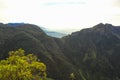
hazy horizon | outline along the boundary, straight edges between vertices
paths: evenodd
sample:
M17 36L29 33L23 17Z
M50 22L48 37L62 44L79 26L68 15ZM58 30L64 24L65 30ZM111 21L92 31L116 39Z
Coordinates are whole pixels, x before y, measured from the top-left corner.
M21 22L34 24L40 26L44 27L50 30L59 31L59 32L68 33L80 30L81 29L91 27L97 24L102 23L110 23L114 25L120 25L120 1L118 0L0 0L0 22L7 23L11 23L9 22L15 23L13 22L21 23Z

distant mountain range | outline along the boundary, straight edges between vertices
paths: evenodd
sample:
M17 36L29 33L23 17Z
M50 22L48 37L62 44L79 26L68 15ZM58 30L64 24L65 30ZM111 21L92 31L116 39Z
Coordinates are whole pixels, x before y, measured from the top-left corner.
M41 29L45 31L46 34L52 37L61 38L64 36L68 35L67 34L61 33L60 32L52 31L46 28L42 27L40 27ZM21 26L25 24L26 23L10 23L6 24L6 25L14 27Z
M52 37L61 38L67 35L67 34L54 31L52 31L48 29L41 27L40 28L45 31L46 34Z
M35 25L31 24L20 24L22 25L16 24L17 25L11 24L6 24L0 23L0 59L5 59L8 55L7 53L12 50L15 50L19 48L23 48L26 52L27 53L33 53L39 57L41 61L43 61L47 66L47 76L52 78L56 80L70 80L70 76L69 78L70 73L74 73L76 78L76 80L120 80L120 31L120 26L114 26L110 24L103 24L101 23L90 28L85 29L75 32L74 32L70 35L65 36L61 38L57 38L48 36L41 28Z
M7 23L9 24L5 24L10 27L15 27L24 25L26 23Z

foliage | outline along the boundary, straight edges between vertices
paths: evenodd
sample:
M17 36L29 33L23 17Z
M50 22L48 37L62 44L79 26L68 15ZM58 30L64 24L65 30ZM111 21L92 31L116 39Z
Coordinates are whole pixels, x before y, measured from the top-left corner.
M70 79L73 80L75 80L75 74L73 73L70 74Z
M82 73L82 70L79 70L80 75L82 79L82 80L86 80L86 79Z
M17 51L13 51L9 52L9 57L5 60L1 60L0 63L0 80L9 80L7 79L12 80L42 80L46 78L46 71L45 73L46 69L46 65L43 63L36 60L38 60L36 56L32 54L28 54L27 56L24 55L25 53L26 52L22 49L18 49Z
M49 77L53 77L56 80L70 80L70 76L69 78L71 72L74 72L76 80L119 80L120 78L120 61L119 63L120 57L120 27L116 27L111 25L101 24L97 25L92 28L84 29L80 31L72 33L73 34L64 37L60 39L47 36L39 27L33 25L29 25L27 24L17 27L10 27L5 24L0 24L0 59L4 59L9 55L5 54L12 49L16 49L20 47L24 48L27 52L27 53L31 52L36 53L38 57L42 57L40 59L46 63L48 68L47 70L48 74ZM9 73L11 71L9 71L4 69L5 67L4 67L6 63L7 66L10 61L5 61L9 59L4 60L1 61L2 67L0 64L0 68L5 70L1 72L2 76ZM36 74L33 69L34 68L30 68L34 71L31 71L33 78L37 80L40 77L40 73L39 75L34 75ZM19 69L15 69L17 65L12 65L10 64L9 67L12 69L17 70ZM29 56L29 59L26 64L30 65L32 60ZM37 57L32 59L37 60ZM39 63L34 63L33 66L37 64ZM22 60L26 62L23 58ZM19 59L15 60L18 61L18 60ZM8 77L11 78L11 77L12 76ZM5 79L8 80L8 78ZM0 79L0 80L4 80L2 79ZM23 56L25 55L20 55ZM16 62L11 62L14 63Z

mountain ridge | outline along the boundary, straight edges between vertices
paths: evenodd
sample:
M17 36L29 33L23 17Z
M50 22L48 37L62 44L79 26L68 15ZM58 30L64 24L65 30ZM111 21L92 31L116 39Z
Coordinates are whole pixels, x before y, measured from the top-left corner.
M77 60L72 60L74 64L75 62L76 64L77 66L81 67L80 63L81 65L83 62L85 66L86 65L87 69L86 67L87 70L88 66L87 68L88 64L91 70L90 71L93 70L93 63L95 67L95 62L96 64L97 65L94 69L100 72L100 70L96 69L98 67L100 67L98 68L104 71L102 72L105 72L101 74L102 76L102 74L106 75L106 76L103 77L107 77L107 76L108 73L112 77L117 75L118 76L119 74L119 72L117 71L114 72L114 69L111 68L112 64L116 64L117 65L113 67L120 66L119 63L115 62L112 62L117 59L117 60L119 59L117 56L115 60L115 55L118 56L120 56L118 47L120 43L120 37L119 30L120 32L120 27L117 27L106 24L101 26L101 24L97 24L99 25L95 26L92 28L85 29L74 33L68 37L66 38L67 37L63 38L68 41L64 41L66 42L66 47L67 45L66 49L70 52L72 52L70 53L75 55L70 56L70 58L74 58ZM103 69L103 67L104 66L97 66L100 64L99 60L100 61L103 60L101 63L102 64L108 64L105 66L104 67L106 67L106 69L109 69L108 72ZM89 79L88 77L88 80L92 80L94 79L94 76L92 76L93 78ZM115 76L114 78L108 79L109 80L115 80ZM90 74L88 69L88 71L83 71L85 72L89 74ZM66 52L66 56L69 56L68 52L67 54ZM102 80L100 76L98 76L99 79ZM76 63L76 62L80 61L79 63ZM79 57L76 56L80 55L79 56ZM114 56L114 57L112 56L113 54ZM84 69L84 68L85 67L81 68ZM97 75L97 73L94 74ZM98 62L99 64L97 64ZM105 73L107 74L103 74ZM115 73L116 75L114 75ZM95 80L97 79L98 80L97 78Z
M48 77L50 77L56 80L70 80L69 75L70 73L74 73L76 77L77 80L119 80L120 78L120 62L119 64L120 51L119 46L120 48L120 27L118 26L114 26L110 24L103 24L101 23L90 28L85 29L75 32L74 32L70 35L60 38L51 37L47 35L46 34L41 28L35 25L28 24L22 25L19 27L10 27L6 25L1 23L0 26L0 54L0 59L5 59L8 55L6 53L12 50L15 50L19 48L23 48L28 53L33 53L38 56L42 62L44 62L47 66L48 72L47 70Z
M39 26L47 35L52 37L51 37L62 38L63 36L66 36L68 34L60 33L60 32L53 31L43 27ZM20 26L24 26L24 25L33 25L33 24L29 24L29 23L7 23L7 24L5 24L6 26L9 26L9 27L20 27ZM2 23L1 23L2 24ZM3 25L4 25L4 24Z

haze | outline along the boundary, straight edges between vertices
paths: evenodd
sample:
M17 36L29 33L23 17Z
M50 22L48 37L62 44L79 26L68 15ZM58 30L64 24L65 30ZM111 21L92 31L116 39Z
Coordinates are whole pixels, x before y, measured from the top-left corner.
M0 22L6 23L13 22L19 22L30 23L47 28L51 30L57 31L65 33L70 33L74 31L77 31L84 28L91 27L99 23L110 23L114 25L120 25L120 1L118 0L0 0Z

